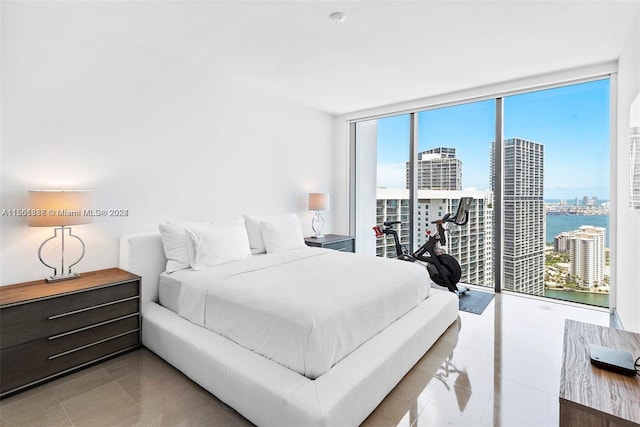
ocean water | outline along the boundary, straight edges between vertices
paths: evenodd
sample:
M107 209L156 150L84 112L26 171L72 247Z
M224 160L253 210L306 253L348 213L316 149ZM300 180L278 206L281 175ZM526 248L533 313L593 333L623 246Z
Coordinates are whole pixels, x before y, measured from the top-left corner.
M606 228L606 239L605 246L609 247L609 215L546 215L546 241L549 245L553 243L554 237L562 232L575 230L579 229L581 225L588 225Z
M603 307L609 307L609 294L580 292L571 292L553 289L545 289L544 296L549 298L575 302Z

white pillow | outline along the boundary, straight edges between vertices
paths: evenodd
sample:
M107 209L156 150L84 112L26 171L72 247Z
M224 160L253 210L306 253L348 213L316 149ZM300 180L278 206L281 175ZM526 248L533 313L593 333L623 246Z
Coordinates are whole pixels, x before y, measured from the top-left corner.
M220 219L207 223L207 227L197 226L199 228L225 227L230 226L241 226L243 229L245 226L244 219L241 215L230 219ZM196 252L193 239L192 239L187 235L185 233L187 243L188 262L189 266L193 268L195 261ZM186 228L196 228L196 227L185 227L185 231L186 233Z
M264 241L262 235L261 225L261 221L269 219L269 217L258 217L245 215L244 219L251 251L253 254L257 254L266 252Z
M200 270L210 266L214 266L225 263L244 259L251 255L249 243L244 223L222 226L213 226L209 228L189 228L185 229L186 234L193 243L194 252L194 256L191 263L191 268L195 270Z
M261 227L262 235L267 253L273 253L306 247L299 219L296 214L291 213L279 217L261 221Z
M159 229L166 258L167 258L166 272L170 273L190 267L190 262L187 235L185 233L185 228L199 228L212 227L211 223L207 222L173 221L166 221L159 224Z

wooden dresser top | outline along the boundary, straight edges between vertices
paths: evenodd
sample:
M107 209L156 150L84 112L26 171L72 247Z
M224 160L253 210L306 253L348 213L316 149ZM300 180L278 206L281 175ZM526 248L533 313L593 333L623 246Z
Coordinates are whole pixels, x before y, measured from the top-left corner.
M640 334L566 319L560 391L560 400L591 413L596 413L600 416L615 422L629 422L640 426L640 377L636 375L632 377L608 371L591 365L590 360L590 344L626 351L630 353L634 359L640 356Z
M79 292L89 289L139 279L139 276L117 268L112 268L85 273L81 273L79 278L52 283L47 283L44 279L40 280L16 284L12 285L0 286L0 306L22 303L40 299Z

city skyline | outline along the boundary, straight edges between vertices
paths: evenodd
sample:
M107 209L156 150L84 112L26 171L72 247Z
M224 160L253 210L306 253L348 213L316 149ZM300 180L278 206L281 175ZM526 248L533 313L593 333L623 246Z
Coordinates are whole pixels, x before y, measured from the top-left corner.
M547 247L546 230L547 215L543 198L545 152L543 144L518 138L504 141L504 233L502 238L504 267L502 289L540 296L555 292L552 297L572 300L576 288L587 289L607 294L608 279L605 275L605 258L606 228L582 223L587 218L592 221L595 216L583 215L578 231L564 227L553 237L554 248ZM462 189L460 185L463 174L454 148L436 147L418 153L416 165L417 208L413 230L413 242L410 235L411 219L409 208L410 190L377 188L376 219L378 224L388 220L401 221L396 228L402 245L412 244L411 252L425 242L424 232L429 229L432 220L456 209L456 203L463 195L472 197L474 206L470 211L468 225L455 230L448 238L448 253L458 260L462 271L461 282L493 287L493 265L486 262L493 249L492 206L492 191ZM579 206L571 208L569 203L558 204L556 218L578 218L566 214L580 208L580 212L596 214L597 197L583 196L575 201ZM376 241L376 255L384 257L397 256L393 241L383 238ZM561 253L558 249L559 238L576 235ZM410 165L408 161L405 166L408 188ZM567 255L567 265L563 264L563 253ZM595 303L606 306L606 302Z
M504 102L504 140L517 137L545 145L545 199L572 199L586 195L604 200L609 200L609 79L590 82L505 97ZM495 100L482 101L426 111L418 113L418 152L438 147L454 147L462 164L464 189L472 188L483 190L490 188L489 169L490 151L495 132ZM405 184L405 165L409 158L409 115L401 115L378 120L378 187L403 188Z

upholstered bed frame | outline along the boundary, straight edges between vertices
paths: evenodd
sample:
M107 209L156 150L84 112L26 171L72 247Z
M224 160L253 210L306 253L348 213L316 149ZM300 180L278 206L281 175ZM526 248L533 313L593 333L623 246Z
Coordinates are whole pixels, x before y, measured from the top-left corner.
M458 298L451 293L433 290L426 300L332 367L330 371L313 381L245 348L222 336L188 321L158 304L158 288L159 276L165 269L166 261L159 233L150 232L124 235L120 243L120 268L142 276L142 344L158 355L255 424L262 426L357 426L367 417L458 316Z

